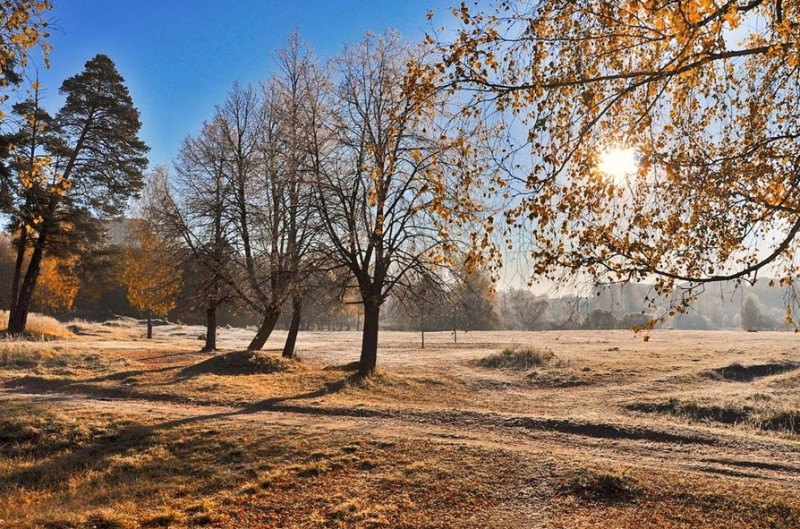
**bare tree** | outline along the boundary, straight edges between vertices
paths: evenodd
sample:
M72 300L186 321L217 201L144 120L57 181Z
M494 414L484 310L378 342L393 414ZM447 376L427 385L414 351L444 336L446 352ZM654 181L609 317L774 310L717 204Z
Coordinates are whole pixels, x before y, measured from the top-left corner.
M180 227L187 245L208 273L206 286L209 338L215 306L227 296L232 296L240 304L261 314L263 320L248 349L261 349L269 337L286 303L292 299L292 321L283 356L293 356L302 311L303 279L309 261L317 252L319 224L314 208L314 185L318 156L318 129L316 116L320 114L320 95L327 85L324 74L296 33L289 39L289 45L276 54L277 72L258 89L235 84L224 104L217 108L215 116L198 137L186 140L177 165L179 177L178 198L170 209L176 226Z
M174 233L178 233L185 243L195 284L195 302L204 308L206 316L205 352L216 351L217 311L220 305L231 299L233 292L226 270L232 261L233 226L227 211L228 197L230 189L225 174L225 159L220 140L221 128L218 119L205 124L198 136L185 138L175 166L178 175L176 181L177 201L173 199L163 209L164 220L163 227Z
M285 295L292 298L292 318L282 356L289 358L293 357L302 313L302 304L310 272L318 272L328 253L321 248L320 234L322 230L320 218L315 208L314 195L315 184L319 177L319 155L330 139L321 127L322 117L329 113L329 81L325 71L318 66L314 57L296 31L290 37L286 47L278 51L275 57L278 70L272 80L271 87L278 120L278 132L276 136L280 161L278 174L273 175L274 195L281 201L275 204L284 220L274 229L273 238L281 243L277 246L287 269Z
M362 377L371 374L376 367L380 309L392 290L410 281L412 274L416 283L425 277L436 282L436 271L447 266L446 254L455 247L446 221L465 218L473 205L468 194L457 197L459 186L455 174L467 179L465 159L470 153L462 137L451 142L442 129L442 108L437 100L419 100L414 96L413 76L408 75L411 54L396 34L389 33L379 38L368 35L356 47L346 48L335 64L340 79L336 92L335 115L329 125L336 133L336 146L332 152L323 152L322 171L317 193L318 205L332 249L331 259L350 270L355 278L363 305L364 321L359 373Z
M515 289L513 288L502 293L501 298L501 324L504 328L526 330L532 330L541 324L541 320L546 313L549 303L547 296L538 296L526 289Z

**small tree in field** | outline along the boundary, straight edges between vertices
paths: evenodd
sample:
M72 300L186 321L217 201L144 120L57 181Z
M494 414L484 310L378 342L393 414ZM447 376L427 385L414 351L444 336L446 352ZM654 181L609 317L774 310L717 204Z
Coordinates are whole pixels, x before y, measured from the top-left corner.
M152 338L152 316L166 317L177 304L177 296L181 288L181 267L176 265L176 256L180 255L180 250L174 239L170 240L159 234L154 218L164 201L163 196L167 192L166 172L160 167L149 177L144 195L138 205L138 218L134 219L131 234L131 244L126 250L123 267L122 280L127 292L128 299L132 307L147 316L147 338Z
M61 258L52 257L44 260L42 266L42 271L35 295L39 305L45 309L54 311L71 309L80 287L80 281L76 270L79 264L79 257L73 255Z
M741 327L745 330L759 330L771 327L769 319L765 314L764 307L756 296L751 294L747 296L742 304L740 313L741 319Z

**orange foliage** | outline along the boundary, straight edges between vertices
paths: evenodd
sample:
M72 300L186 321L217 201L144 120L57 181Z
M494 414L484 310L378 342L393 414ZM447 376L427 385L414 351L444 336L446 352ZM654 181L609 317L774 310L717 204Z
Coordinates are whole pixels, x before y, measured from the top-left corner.
M656 275L655 289L660 293L712 281L753 279L764 267L786 279L797 276L795 257L800 249L800 196L797 191L800 108L800 2L629 0L534 0L527 2L497 1L485 9L464 2L452 12L460 27L452 41L436 43L441 59L428 69L429 86L444 86L464 96L463 112L496 124L506 134L498 137L498 160L510 184L495 195L519 197L504 210L507 244L512 230L526 227L535 276L564 281L564 271L587 272L599 281L643 280ZM634 149L638 168L625 178L605 178L597 168L602 154L613 149ZM478 232L473 242L482 260L494 250L486 241L491 225ZM691 286L683 300L692 299Z
M36 286L35 299L44 307L54 311L71 309L80 286L80 281L76 273L76 268L79 262L79 256L71 256L60 258L47 258L42 261L39 279Z
M142 313L165 317L177 304L176 297L181 287L181 270L174 262L170 262L168 258L169 253L164 251L164 242L144 223L136 229L135 237L137 245L128 249L123 261L122 281L126 288L128 300L134 308Z

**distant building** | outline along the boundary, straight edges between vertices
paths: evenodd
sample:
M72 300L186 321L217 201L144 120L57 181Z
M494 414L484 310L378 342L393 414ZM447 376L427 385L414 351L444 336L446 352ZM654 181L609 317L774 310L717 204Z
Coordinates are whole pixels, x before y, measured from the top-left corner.
M111 246L128 247L136 245L135 238L133 231L136 225L140 221L137 219L122 218L108 221L105 224L106 235L105 246Z

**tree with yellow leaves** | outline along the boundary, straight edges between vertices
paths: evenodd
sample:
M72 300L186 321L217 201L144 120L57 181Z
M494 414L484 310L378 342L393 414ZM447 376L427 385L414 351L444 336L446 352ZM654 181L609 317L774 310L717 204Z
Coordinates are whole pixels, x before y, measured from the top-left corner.
M50 257L43 260L40 278L37 284L35 297L39 306L52 311L67 310L71 309L80 287L80 280L76 271L80 258L76 255L69 255L64 257Z
M177 296L181 289L181 268L176 257L180 252L178 241L170 240L160 235L157 229L158 223L154 220L158 215L158 210L164 202L163 198L168 191L166 172L163 168L159 168L148 177L143 195L137 205L136 216L131 225L131 244L127 249L123 258L122 281L127 291L127 298L133 308L147 317L147 338L152 338L152 320L153 316L164 317L177 305Z
M534 276L560 279L564 270L587 271L599 281L630 281L654 277L658 293L681 289L686 303L708 282L725 280L754 281L760 271L780 276L782 285L791 285L797 272L795 256L800 248L800 89L800 2L776 0L712 0L677 2L670 0L535 0L495 2L478 12L463 4L452 11L461 25L453 41L436 43L442 58L429 74L446 78L440 85L469 99L463 111L506 126L507 143L501 157L507 175L503 183L507 193L522 197L505 212L508 228L527 227L531 243Z

